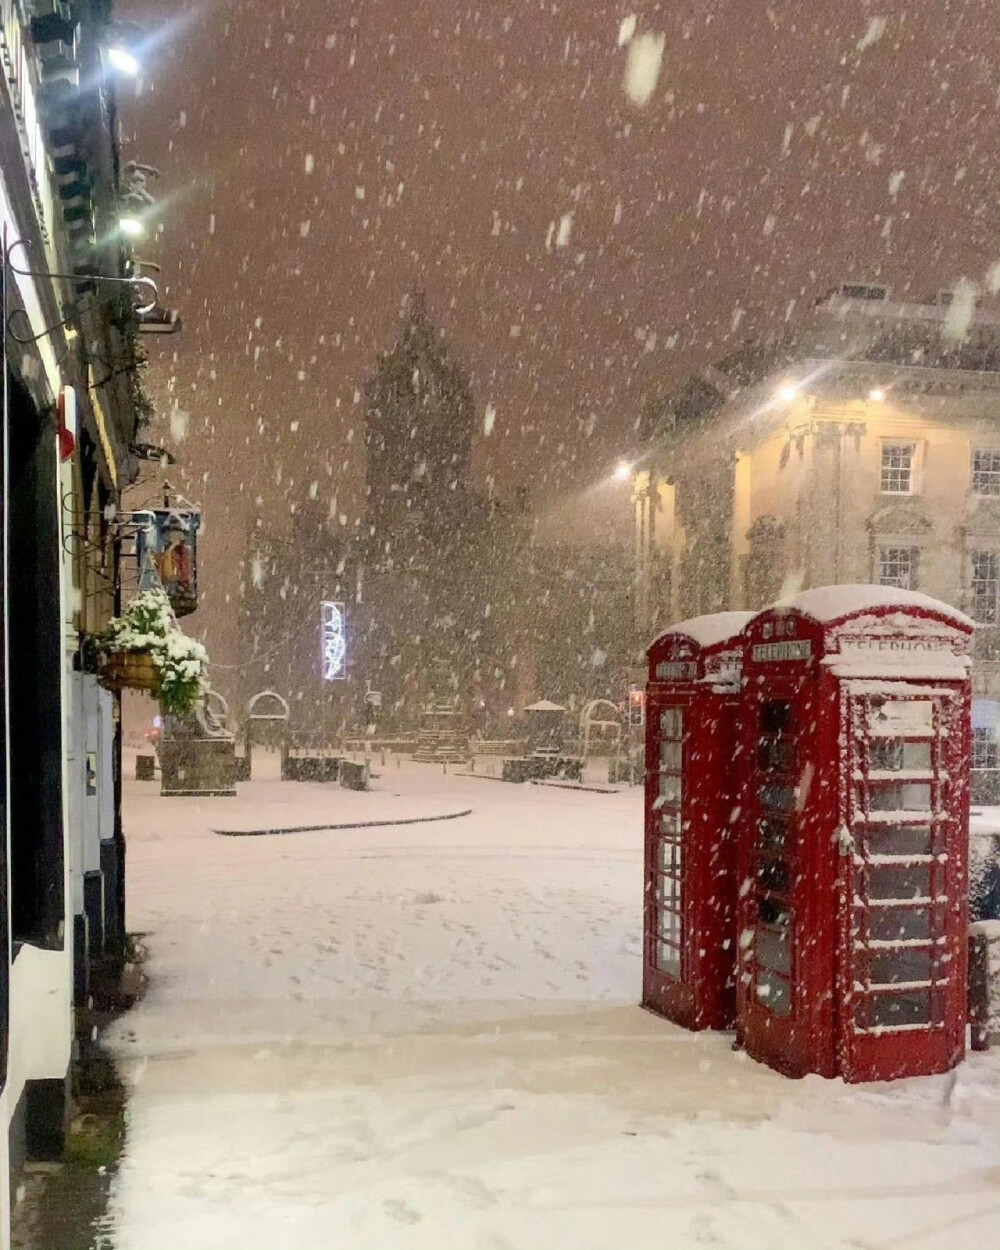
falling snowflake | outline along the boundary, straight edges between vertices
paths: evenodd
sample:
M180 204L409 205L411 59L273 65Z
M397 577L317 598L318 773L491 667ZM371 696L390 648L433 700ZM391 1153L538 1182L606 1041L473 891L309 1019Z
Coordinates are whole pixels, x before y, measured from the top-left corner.
M631 40L628 45L627 59L623 85L625 92L633 104L640 108L646 106L652 98L660 75L666 38L661 34L646 33Z

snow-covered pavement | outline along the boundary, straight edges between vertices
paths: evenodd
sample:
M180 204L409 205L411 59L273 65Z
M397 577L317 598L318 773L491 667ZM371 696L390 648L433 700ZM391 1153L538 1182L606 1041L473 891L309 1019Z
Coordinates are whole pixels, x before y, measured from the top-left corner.
M691 1035L640 1010L641 796L512 786L406 764L386 769L373 794L280 782L248 783L234 800L161 799L155 784L127 784L129 925L147 936L149 993L109 1036L131 1087L126 1154L112 1193L111 1244L118 1250L441 1250L603 1250L688 1247L976 1250L1000 1247L1000 1061L975 1055L956 1075L861 1089L815 1078L791 1082L733 1052L726 1035ZM211 830L450 815L470 808L472 814L438 822L245 838L219 837Z

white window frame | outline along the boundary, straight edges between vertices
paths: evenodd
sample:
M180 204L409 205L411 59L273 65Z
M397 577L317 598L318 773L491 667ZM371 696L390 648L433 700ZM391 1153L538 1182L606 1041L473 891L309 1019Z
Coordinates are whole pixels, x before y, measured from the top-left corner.
M1000 744L997 737L997 726L974 728L972 732L971 757L971 767L978 771L994 771L1000 768Z
M919 549L911 544L893 542L880 544L876 553L876 580L879 585L895 587L908 590L918 589L919 563ZM907 558L905 583L895 579L887 579L886 574L887 556L897 556L904 553Z
M1000 498L1000 448L994 447L977 447L972 450L970 465L970 473L971 487L973 495L984 498ZM988 468L978 470L986 477L988 489L980 489L976 483L977 467L976 463L977 457L988 457L992 462Z
M879 469L879 490L882 495L894 497L909 497L918 493L918 467L919 445L917 439L895 438L883 438L880 444ZM910 449L908 488L904 490L891 489L886 486L886 476L887 470L886 457L893 449ZM888 471L893 473L893 467L889 466Z
M975 550L970 553L969 614L977 625L992 626L1000 624L1000 548L984 548ZM991 604L989 589L985 592L987 611L981 612L977 599L977 583L993 586ZM980 559L991 562L992 570L989 578L977 577L977 563Z

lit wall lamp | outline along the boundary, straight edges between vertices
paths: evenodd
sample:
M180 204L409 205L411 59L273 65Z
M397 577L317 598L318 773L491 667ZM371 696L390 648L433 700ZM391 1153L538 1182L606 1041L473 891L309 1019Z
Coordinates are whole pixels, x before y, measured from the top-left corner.
M792 383L784 383L778 388L777 395L777 399L783 403L791 403L799 396L799 387Z
M120 44L115 44L105 49L105 56L107 64L116 74L133 79L138 78L141 66L137 57L126 47Z
M171 334L180 332L182 325L180 314L176 309L169 309L159 305L139 316L138 333L148 333Z
M118 230L125 238L134 239L142 238L145 234L145 228L141 220L137 217L127 215L119 216L118 223Z
M631 464L624 460L620 460L614 471L614 475L615 479L621 482L626 482L631 478L632 470Z
M883 402L887 396L883 388L875 387L868 392L868 397L869 401L877 403Z

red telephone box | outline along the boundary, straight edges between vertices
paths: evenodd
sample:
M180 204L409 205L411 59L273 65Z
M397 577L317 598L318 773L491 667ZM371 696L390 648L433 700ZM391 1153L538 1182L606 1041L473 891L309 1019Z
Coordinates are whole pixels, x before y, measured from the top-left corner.
M751 613L728 612L699 617L679 624L656 640L648 650L649 674L646 695L645 860L643 1005L690 1029L733 1027L735 1004L736 787L733 760L740 684L741 632Z
M859 1082L945 1071L964 1054L965 1029L970 682L968 654L972 625L965 616L926 596L883 586L841 586L811 590L756 616L744 631L739 861L737 1035L750 1055L793 1077L812 1072Z

